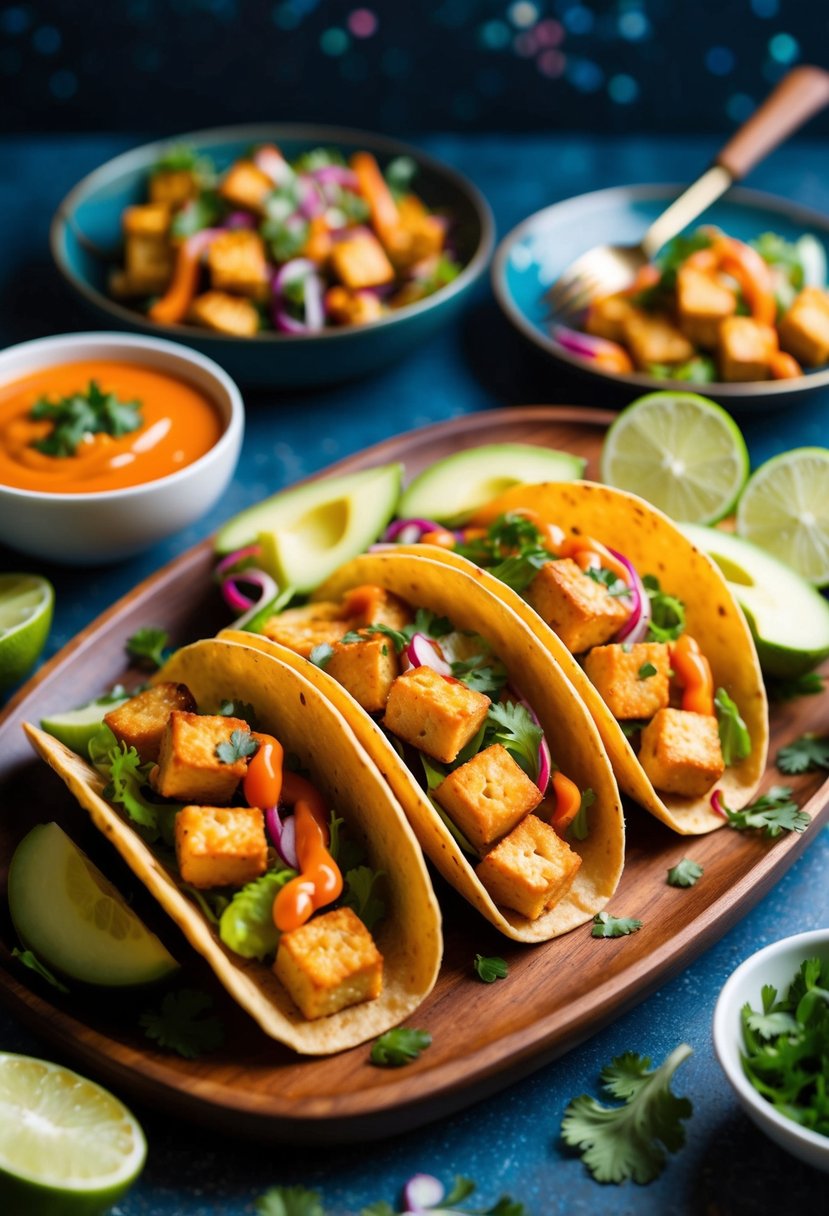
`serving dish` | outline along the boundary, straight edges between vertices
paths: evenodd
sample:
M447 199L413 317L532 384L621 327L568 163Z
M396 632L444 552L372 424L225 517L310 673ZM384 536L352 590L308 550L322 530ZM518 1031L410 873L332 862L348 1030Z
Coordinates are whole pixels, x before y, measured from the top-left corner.
M220 416L221 433L217 442L199 458L170 474L141 484L84 493L52 493L0 484L0 541L33 556L64 563L79 564L113 560L137 552L189 525L212 507L224 491L236 468L244 432L244 407L238 388L227 374L211 360L180 345L152 337L107 333L82 333L39 339L11 347L0 354L0 384L4 385L43 370L81 363L122 363L160 373L182 381L208 399Z
M94 312L109 324L182 341L217 360L245 384L276 388L320 385L357 376L390 362L418 346L454 313L487 265L493 245L494 227L489 206L476 188L454 170L412 147L388 138L336 127L306 125L260 124L197 132L145 145L114 158L83 179L61 203L53 220L50 239L52 254L61 274ZM185 325L159 325L106 295L107 272L117 263L121 241L121 217L125 206L145 200L148 169L175 143L186 143L224 167L256 144L275 143L289 159L316 146L335 146L346 154L363 149L374 153L381 165L399 156L413 157L419 168L413 184L429 208L444 208L456 221L453 233L463 269L456 279L432 296L367 325L328 330L311 335L262 332L250 338L216 334Z
M753 954L739 965L723 987L715 1008L713 1027L714 1046L719 1061L744 1111L760 1130L785 1150L815 1168L829 1172L829 1137L801 1126L776 1110L751 1084L744 1073L741 1062L743 1048L740 1015L741 1008L748 1002L755 1010L760 1008L760 996L763 985L772 984L782 996L805 959L818 958L825 964L829 961L829 928L794 935L772 943Z
M556 363L571 367L606 388L613 384L632 398L643 392L661 389L700 392L711 396L737 417L788 407L805 395L829 385L829 367L808 371L800 378L789 380L696 384L660 379L641 372L619 373L606 371L564 349L550 334L545 293L565 266L593 246L608 243L636 243L645 229L682 189L676 185L650 184L603 189L560 202L531 215L504 237L495 253L491 272L493 289L501 309L514 327ZM829 249L829 219L821 214L779 197L736 187L704 213L698 223L714 225L744 242L772 230L791 242L810 231Z
M56 817L106 872L135 896L135 906L175 953L184 954L184 945L91 829L57 778L32 758L19 724L93 696L124 675L124 642L139 626L151 624L168 629L177 644L227 623L227 615L211 582L212 553L206 542L184 555L111 608L54 659L17 695L0 724L0 800L17 811L0 822L0 955L6 999L16 1014L78 1058L90 1070L170 1112L262 1136L297 1141L356 1141L403 1131L450 1113L514 1081L575 1045L637 1003L702 951L757 902L814 837L817 825L829 820L829 781L817 773L791 779L797 801L813 815L813 825L803 836L790 833L773 842L725 829L696 840L680 839L636 807L629 808L627 865L609 910L618 916L639 916L646 922L639 933L616 940L593 939L588 925L543 946L528 948L508 942L442 885L438 888L444 911L446 953L436 988L409 1022L432 1033L432 1047L402 1071L372 1068L363 1047L323 1061L301 1061L262 1037L193 962L186 969L213 993L228 1025L227 1047L191 1063L152 1048L136 1028L134 1016L124 1017L108 1002L60 997L24 971L9 957L13 941L3 898L5 868L16 843L35 821ZM468 416L387 441L335 466L338 473L402 459L410 476L449 453L487 441L537 443L587 456L589 476L595 476L601 440L614 415L589 409L528 407ZM807 697L774 711L771 752L805 731L822 729L820 698ZM483 987L471 968L475 953L504 956L510 967L509 979ZM685 855L704 865L704 879L686 891L667 886L665 872ZM762 788L780 781L771 767Z

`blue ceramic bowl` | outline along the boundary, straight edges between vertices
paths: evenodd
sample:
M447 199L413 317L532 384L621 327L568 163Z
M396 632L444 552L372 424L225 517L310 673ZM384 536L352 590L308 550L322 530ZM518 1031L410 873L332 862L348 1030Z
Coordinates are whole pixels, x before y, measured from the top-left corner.
M114 158L82 180L62 202L51 225L51 247L58 269L105 324L178 340L213 358L244 384L271 388L310 387L358 376L391 362L416 347L453 315L488 263L494 240L494 225L488 204L478 190L454 170L399 141L337 127L263 124L193 133L145 145ZM121 215L126 206L146 199L148 170L173 143L187 143L210 157L223 169L256 143L275 142L289 159L319 145L337 147L346 155L361 149L373 152L382 166L397 156L410 156L419 165L414 187L429 206L447 211L454 218L453 237L464 269L454 281L430 297L365 326L326 330L320 334L295 336L267 331L250 338L223 335L186 325L159 325L106 294L106 277L121 252Z
M637 244L647 227L681 191L677 185L645 185L605 189L570 199L533 214L509 233L498 246L492 266L493 287L501 308L515 327L551 358L595 379L598 386L609 383L630 388L630 398L655 389L689 390L713 397L734 414L748 414L789 406L794 398L829 384L829 367L807 372L799 379L737 383L718 382L702 385L659 379L643 373L618 374L598 369L596 365L563 349L551 336L544 295L562 271L580 255L598 244ZM746 241L772 230L791 242L809 231L829 247L829 219L819 213L759 192L733 188L724 199L710 207L697 223L715 224L730 235Z

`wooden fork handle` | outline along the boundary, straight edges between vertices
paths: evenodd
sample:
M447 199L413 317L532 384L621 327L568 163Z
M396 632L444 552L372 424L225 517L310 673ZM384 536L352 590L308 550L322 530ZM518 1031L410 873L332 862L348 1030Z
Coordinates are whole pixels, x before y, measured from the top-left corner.
M715 163L725 168L734 180L742 178L763 158L829 103L829 72L815 66L804 65L796 68L787 74L748 120L732 137L718 155Z

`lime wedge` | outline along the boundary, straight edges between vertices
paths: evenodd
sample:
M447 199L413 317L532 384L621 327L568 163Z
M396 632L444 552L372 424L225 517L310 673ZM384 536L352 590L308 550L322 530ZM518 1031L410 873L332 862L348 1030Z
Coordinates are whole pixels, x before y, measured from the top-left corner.
M178 965L158 938L150 932L117 890L56 823L38 825L25 836L13 854L8 877L8 896L11 918L21 941L51 968L67 976L86 983L113 987L146 984L164 977L176 969Z
M829 586L829 448L804 447L791 450L767 461L752 474L738 503L736 526L739 535L782 560L809 582L819 587Z
M731 512L749 473L749 458L745 442L734 420L715 402L693 393L662 391L643 396L624 409L608 431L603 448L600 467L602 480L610 485L640 495L677 521L705 524L714 523Z
M54 593L51 584L40 576L24 574L0 574L0 690L10 687L17 682L34 666L42 651L47 639L53 615Z
M62 712L40 721L42 729L56 738L71 750L87 759L89 742L101 726L104 715L115 709L126 701L127 697L110 697L94 700L79 708Z
M60 1065L20 1055L0 1052L0 1210L11 1216L91 1216L108 1211L140 1174L146 1155L146 1142L141 1127L129 1110L107 1090Z

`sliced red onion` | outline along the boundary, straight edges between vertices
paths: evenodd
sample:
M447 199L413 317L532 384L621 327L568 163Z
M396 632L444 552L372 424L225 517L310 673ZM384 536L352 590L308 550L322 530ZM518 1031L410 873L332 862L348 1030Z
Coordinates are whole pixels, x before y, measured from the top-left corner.
M622 554L608 547L608 552L625 567L631 579L629 587L631 606L631 612L628 619L613 639L615 643L628 642L632 644L642 642L647 634L651 618L651 607L650 598L634 565Z
M296 279L312 272L316 269L315 264L308 258L293 258L283 264L275 273L272 283L272 289L275 295L281 295L288 283L292 282Z
M305 314L305 323L309 332L318 332L324 328L325 320L325 310L323 300L323 284L320 276L315 272L307 275L305 282L304 300Z
M290 816L283 821L280 817L278 808L274 806L265 809L265 818L267 830L273 844L284 863L293 869L299 869L299 864L296 852L296 829L294 816Z
M275 598L279 593L279 589L274 579L267 573L257 568L250 568L224 579L221 585L221 593L231 611L245 613ZM260 593L254 600L239 589L238 582L258 587Z
M311 171L307 174L321 184L333 184L357 193L359 189L357 176L353 171L345 166L337 165L327 165Z
M612 347L615 351L615 344L611 344L607 340L583 333L559 324L552 324L550 328L550 335L562 348L583 358L592 359L598 359Z
M431 520L417 517L394 520L386 529L382 537L382 541L409 544L417 543L422 535L427 532L439 529L440 525Z
M404 1216L418 1216L422 1213L435 1208L444 1198L445 1190L442 1184L436 1177L426 1174L415 1174L405 1185L403 1189L403 1198L406 1209Z
M306 219L311 219L323 213L326 209L327 203L315 181L303 176L298 179L299 191L299 213Z
M710 799L710 803L714 812L725 819L727 816L724 807L722 791L716 788L711 795Z
M441 656L434 642L423 633L415 633L408 645L403 652L403 656L412 668L423 666L430 667L442 676L452 676L451 666Z
M253 544L237 550L223 557L217 565L215 571L216 576L220 576L246 558L259 556L261 550L259 544Z
M253 215L247 212L237 210L230 213L224 221L223 226L226 230L252 230L256 228L256 221Z
M276 186L284 186L293 180L295 175L289 164L273 146L266 146L256 150L253 156L254 162L259 169L268 176Z

